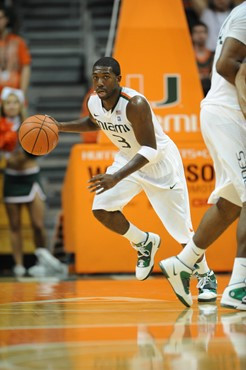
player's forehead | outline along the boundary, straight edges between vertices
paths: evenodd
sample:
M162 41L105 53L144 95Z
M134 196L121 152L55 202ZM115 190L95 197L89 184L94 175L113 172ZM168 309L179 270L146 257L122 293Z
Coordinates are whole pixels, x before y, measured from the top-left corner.
M107 74L113 74L112 67L110 66L96 66L93 68L92 75Z

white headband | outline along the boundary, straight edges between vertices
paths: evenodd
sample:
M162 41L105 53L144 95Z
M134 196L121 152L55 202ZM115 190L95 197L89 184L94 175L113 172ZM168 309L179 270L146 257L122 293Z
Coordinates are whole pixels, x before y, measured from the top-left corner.
M25 99L23 91L19 89L16 89L8 87L4 87L2 90L1 95L1 100L5 100L7 99L9 95L13 94L13 95L17 96L18 100L22 103L26 102L25 101Z

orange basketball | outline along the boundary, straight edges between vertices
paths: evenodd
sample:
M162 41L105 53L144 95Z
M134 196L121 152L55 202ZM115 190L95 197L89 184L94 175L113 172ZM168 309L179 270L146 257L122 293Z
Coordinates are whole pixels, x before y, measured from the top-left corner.
M19 131L19 140L24 150L31 154L38 155L42 155L47 154L53 150L56 146L58 142L58 130L57 126L51 118L46 115L35 115L27 118L21 125Z

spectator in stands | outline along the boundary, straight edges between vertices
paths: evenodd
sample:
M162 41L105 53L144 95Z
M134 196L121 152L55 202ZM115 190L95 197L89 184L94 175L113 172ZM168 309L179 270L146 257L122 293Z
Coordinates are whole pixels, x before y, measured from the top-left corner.
M190 33L193 26L193 25L199 22L199 17L197 13L194 8L194 6L192 2L192 0L183 0L183 5L185 12L185 13L189 28Z
M27 46L24 40L19 36L11 32L8 27L9 22L9 18L7 10L4 6L0 6L0 92L3 87L7 86L22 90L24 93L26 95L29 84L30 78L30 67L31 59L29 51Z
M21 229L21 212L23 205L27 208L30 218L34 239L35 247L37 248L35 253L40 263L30 268L27 272L33 276L41 276L59 274L64 274L66 271L65 266L53 257L48 251L43 248L46 243L44 223L44 205L45 195L40 182L40 169L36 161L36 157L25 152L17 142L16 147L10 146L1 148L6 151L6 166L4 174L4 192L3 196L10 227L10 234L11 242L15 264L13 271L15 276L18 277L25 275L26 270L23 264L23 259ZM0 122L4 121L8 124L13 124L12 129L15 133L24 119L25 119L24 94L22 90L6 87L2 89L1 98L1 115Z
M208 29L208 34L207 45L206 45L208 49L214 52L216 47L217 39L222 24L229 14L234 5L233 0L191 0L191 3L194 10L200 18L201 21L207 25Z
M200 78L202 85L204 96L205 96L210 88L211 82L211 75L214 53L210 50L206 48L206 43L208 35L208 29L206 25L201 22L197 22L199 23L193 25L191 32L191 35L197 64Z

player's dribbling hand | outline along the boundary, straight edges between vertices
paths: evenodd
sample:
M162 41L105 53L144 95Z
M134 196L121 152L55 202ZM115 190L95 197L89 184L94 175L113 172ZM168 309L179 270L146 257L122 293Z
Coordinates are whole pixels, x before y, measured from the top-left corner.
M94 176L88 181L90 184L88 187L89 191L92 192L96 192L96 194L100 194L116 185L117 184L119 180L116 180L115 176L110 174L102 174Z
M59 132L61 125L54 117L47 115L45 116L49 117L54 123L54 125L55 123L58 129Z

